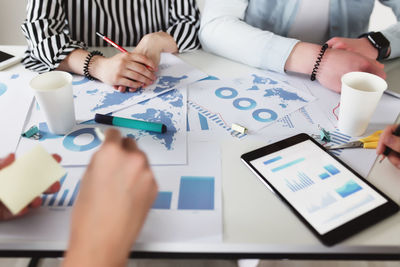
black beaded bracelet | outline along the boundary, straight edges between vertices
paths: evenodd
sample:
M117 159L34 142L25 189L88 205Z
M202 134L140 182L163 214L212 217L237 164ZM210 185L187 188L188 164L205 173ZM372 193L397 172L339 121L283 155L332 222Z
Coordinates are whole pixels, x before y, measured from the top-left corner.
M95 79L94 77L90 75L89 70L89 65L92 58L97 55L99 56L103 56L103 54L99 51L95 50L95 51L90 52L87 56L85 60L83 70L84 76L90 80L94 80Z
M312 81L316 80L316 75L321 62L324 55L328 47L328 44L325 43L321 48L320 52L314 65L314 67L312 71L310 79Z

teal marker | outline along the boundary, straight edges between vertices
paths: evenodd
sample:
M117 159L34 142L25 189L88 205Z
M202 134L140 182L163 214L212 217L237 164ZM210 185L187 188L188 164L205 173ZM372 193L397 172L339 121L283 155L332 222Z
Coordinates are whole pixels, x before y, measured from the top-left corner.
M160 133L165 133L167 130L167 126L161 123L149 122L139 120L116 117L108 115L99 114L95 114L95 122L105 124L123 127L142 130L155 132Z

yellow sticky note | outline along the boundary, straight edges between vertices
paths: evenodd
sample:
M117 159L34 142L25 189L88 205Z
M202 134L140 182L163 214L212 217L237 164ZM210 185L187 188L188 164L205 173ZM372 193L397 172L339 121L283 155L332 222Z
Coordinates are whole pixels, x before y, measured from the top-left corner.
M18 213L31 202L34 198L38 196L50 187L55 182L65 175L66 171L42 146L38 145L30 151L17 159L14 163L3 169L0 172L0 199L7 208L14 214Z

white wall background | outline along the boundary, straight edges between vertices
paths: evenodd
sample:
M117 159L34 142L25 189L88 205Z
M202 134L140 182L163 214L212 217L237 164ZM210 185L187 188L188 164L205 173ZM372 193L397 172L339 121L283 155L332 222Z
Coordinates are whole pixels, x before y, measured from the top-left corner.
M20 26L23 21L25 17L26 9L26 5L27 1L19 0L0 0L0 45L8 45L25 44L25 40L20 28ZM383 29L389 25L393 24L396 20L395 16L390 9L384 6L377 1L377 3L373 12L371 19L370 29L375 31ZM201 9L205 0L198 0Z

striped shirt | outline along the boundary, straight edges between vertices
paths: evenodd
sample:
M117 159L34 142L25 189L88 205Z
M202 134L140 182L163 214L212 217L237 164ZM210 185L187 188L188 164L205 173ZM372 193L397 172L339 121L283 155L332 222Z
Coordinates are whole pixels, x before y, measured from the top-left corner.
M179 52L187 51L199 48L199 43L197 35L200 26L199 17L199 11L194 0L29 0L27 7L27 18L22 25L22 30L28 42L28 48L22 61L26 68L40 72L50 71L58 67L61 62L69 53L78 48L85 49L89 46L109 46L106 42L96 36L95 31L102 33L122 46L136 46L143 36L149 33L160 31L166 32L174 38L177 44Z

